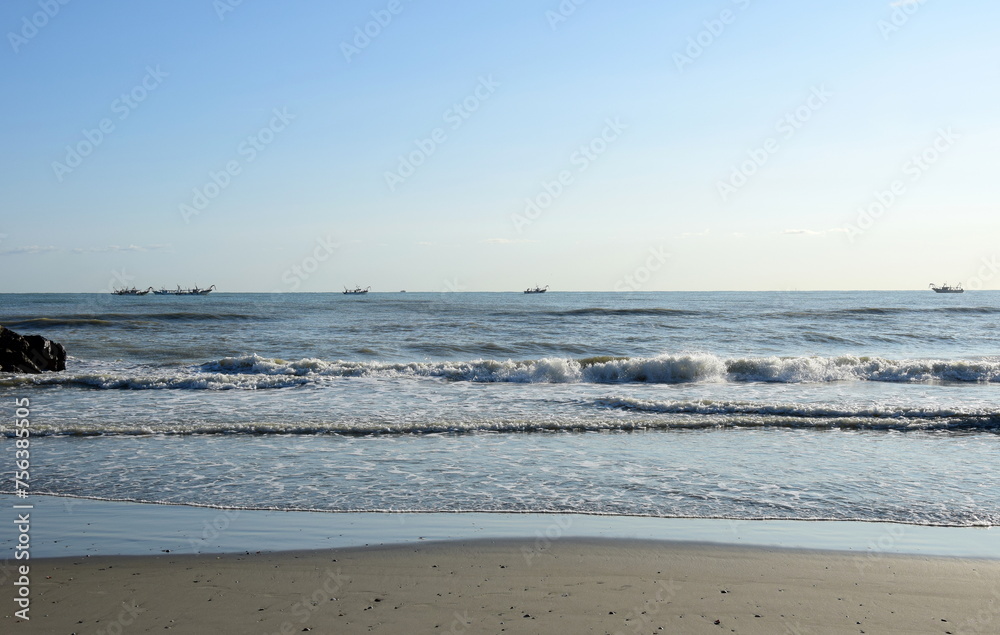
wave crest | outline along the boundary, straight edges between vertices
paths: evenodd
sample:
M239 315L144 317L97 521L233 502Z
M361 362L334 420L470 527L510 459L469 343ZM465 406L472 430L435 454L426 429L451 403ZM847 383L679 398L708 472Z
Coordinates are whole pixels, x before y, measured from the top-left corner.
M626 383L674 384L697 382L766 383L818 383L852 381L869 381L899 383L951 382L980 384L1000 382L1000 361L993 359L971 360L892 360L872 356L722 358L708 353L687 353L643 358L595 357L576 359L554 357L525 361L482 359L467 361L409 362L335 361L307 358L291 361L267 358L254 354L226 358L189 368L86 368L42 375L0 375L0 386L69 385L105 389L269 389L325 382L338 378L428 378L483 383L586 383L603 384Z

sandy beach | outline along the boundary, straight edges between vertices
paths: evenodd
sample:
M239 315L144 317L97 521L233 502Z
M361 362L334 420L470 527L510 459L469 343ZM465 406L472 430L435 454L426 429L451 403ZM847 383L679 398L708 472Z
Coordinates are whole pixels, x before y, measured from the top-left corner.
M563 538L546 544L530 540L448 542L316 551L230 554L52 558L32 561L32 606L30 623L17 620L9 607L4 618L13 632L76 633L172 632L181 633L368 633L828 633L991 633L1000 628L1000 561L717 546L705 544Z

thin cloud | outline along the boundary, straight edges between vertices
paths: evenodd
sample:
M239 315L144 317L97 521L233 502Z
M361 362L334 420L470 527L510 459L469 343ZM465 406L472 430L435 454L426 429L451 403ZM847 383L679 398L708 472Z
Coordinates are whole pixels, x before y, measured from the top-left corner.
M60 250L58 247L52 246L45 246L31 245L2 250L0 250L0 255L18 255L44 253Z
M490 239L485 239L479 242L487 244L516 244L533 243L538 241L533 240L521 239L495 238L488 238Z
M142 246L133 244L126 246L112 245L108 246L84 248L75 248L71 251L75 253L93 253L116 252L145 252L169 249L171 245L163 245L159 244Z
M168 244L137 245L131 244L126 246L113 245L98 247L76 248L64 248L53 246L43 246L33 245L17 247L0 251L0 255L19 255L58 252L67 252L79 254L90 253L121 252L142 252L168 250L172 247ZM6 236L0 235L0 241Z
M701 232L686 232L681 234L682 238L683 237L706 236L710 234L710 229L706 229Z
M780 232L783 235L804 235L817 236L832 233L842 233L848 231L844 228L833 228L820 231L805 229L787 229Z

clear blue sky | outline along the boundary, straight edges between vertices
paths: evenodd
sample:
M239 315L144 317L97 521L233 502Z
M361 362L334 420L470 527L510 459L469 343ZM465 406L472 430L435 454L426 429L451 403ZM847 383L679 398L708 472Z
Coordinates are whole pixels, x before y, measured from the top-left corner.
M826 3L747 0L702 2L510 0L503 2L180 0L157 3L12 0L0 6L3 149L0 159L0 291L103 291L123 280L138 286L217 285L224 291L330 291L357 284L380 290L517 290L538 283L560 290L815 289L916 288L944 279L1000 288L1000 273L983 264L1000 260L1000 209L995 171L1000 140L1000 6L988 0L848 0ZM858 208L871 208L879 217L860 218Z

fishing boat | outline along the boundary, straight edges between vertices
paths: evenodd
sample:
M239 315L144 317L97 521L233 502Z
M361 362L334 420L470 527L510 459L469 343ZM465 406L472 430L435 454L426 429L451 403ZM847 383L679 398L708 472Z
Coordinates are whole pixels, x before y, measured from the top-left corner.
M357 287L353 289L348 289L345 287L343 294L347 295L364 294L368 293L371 287L370 286L366 288Z
M170 290L163 288L159 290L155 290L152 292L156 295L182 295L187 293L182 290L178 284L177 290Z
M954 286L950 286L947 282L940 286L936 286L934 283L930 283L929 287L936 293L964 293L964 289L960 283Z
M128 295L141 296L147 294L154 289L150 287L145 290L139 290L133 286L132 288L124 288L120 289L114 288L111 293L113 295Z
M544 288L537 286L533 288L529 288L524 291L524 294L530 294L545 293L548 289L548 284Z
M211 285L209 288L203 289L199 288L197 285L191 289L182 289L178 284L177 288L172 290L163 288L159 290L153 290L152 292L157 295L206 295L216 289L215 285Z

